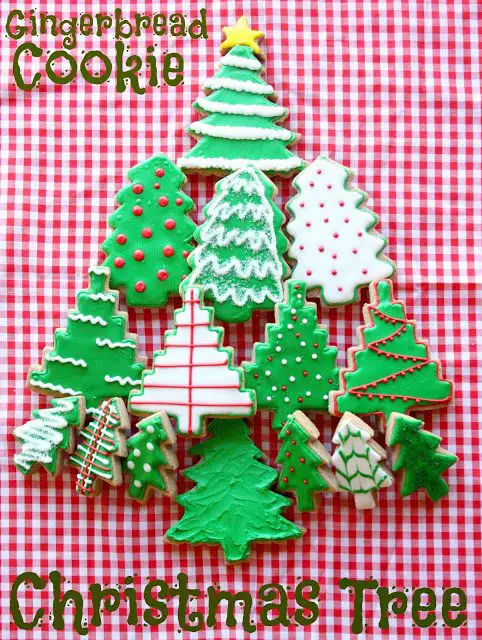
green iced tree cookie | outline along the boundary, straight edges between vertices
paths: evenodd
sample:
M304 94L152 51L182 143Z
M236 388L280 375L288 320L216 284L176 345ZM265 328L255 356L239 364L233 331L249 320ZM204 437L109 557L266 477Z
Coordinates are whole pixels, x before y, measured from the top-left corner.
M187 154L179 159L178 165L186 170L219 175L239 169L249 163L268 174L288 174L303 167L305 162L286 148L296 143L297 135L276 124L287 118L288 110L275 103L276 98L275 89L262 78L263 66L256 54L260 55L261 51L255 40L264 34L250 30L243 16L235 27L224 29L232 32L232 37L226 39L221 46L222 51L229 51L221 58L220 69L204 86L205 96L200 98L192 105L204 118L191 124L187 130L198 142Z
M72 395L84 395L87 411L95 409L102 400L114 396L127 397L131 389L141 384L140 376L144 368L144 361L136 360L136 335L126 334L127 314L118 311L118 293L109 289L109 270L105 267L94 267L89 270L90 284L89 288L79 292L77 296L77 309L69 311L66 329L56 329L54 336L54 346L45 349L43 364L30 370L27 383L35 391L49 395L67 396Z
M210 423L208 430L211 437L191 448L190 454L204 456L200 462L183 473L197 485L193 489L177 498L178 503L185 509L181 520L167 531L166 536L172 543L188 542L192 544L214 544L222 546L227 562L237 562L248 558L251 542L286 540L302 536L300 528L282 516L282 511L291 504L289 499L273 492L270 488L276 480L277 472L261 462L263 455L250 439L248 425L242 420L228 420L216 419Z
M138 433L130 437L126 443L129 453L124 465L127 471L131 476L128 492L131 497L141 502L147 502L154 489L171 496L175 493L175 484L172 477L172 470L177 468L177 458L171 448L175 441L175 436L166 412L160 412L142 420L137 425Z
M380 414L384 426L392 412L407 413L413 410L427 410L448 404L452 396L452 383L442 378L441 363L431 357L427 342L417 339L415 332L415 321L406 319L405 304L393 298L392 281L384 280L370 285L370 303L364 306L365 325L359 328L361 346L349 350L349 367L340 371L340 390L331 394L330 409L334 415L342 415L346 410L356 414Z
M318 324L316 306L312 303L306 302L306 283L289 280L286 284L285 300L275 308L276 323L267 325L265 342L254 345L252 362L246 362L242 364L245 374L245 386L256 391L258 408L276 411L272 426L276 430L281 430L288 416L298 409L305 411L309 410L322 412L328 410L328 395L330 391L338 388L338 370L335 365L337 353L337 349L327 345L327 328Z
M282 257L287 247L287 241L281 230L284 216L272 200L276 190L275 185L253 166L246 166L216 183L216 195L204 208L206 220L196 231L195 238L199 244L188 259L193 271L185 283L203 285L206 300L212 300L217 319L229 322L243 322L249 319L255 309L272 309L276 303L282 301L283 293L282 283L289 269Z
M315 499L316 495L325 491L335 491L337 487L336 479L329 469L331 459L330 455L319 441L319 433L315 425L300 411L296 411L293 415L289 416L279 435L282 445L276 461L282 465L278 485L280 490L294 492L299 511L312 511L316 508Z
M423 422L412 417L397 413L392 413L387 428L386 443L395 449L391 465L394 471L403 471L403 479L401 493L403 497L407 496L420 489L424 489L432 501L439 500L448 494L449 488L441 474L457 462L458 457L439 447L442 438L423 429Z
M132 184L123 188L116 196L120 207L109 217L109 223L114 231L103 243L102 248L107 257L104 263L111 271L111 287L125 288L127 304L132 306L151 307L161 307L166 305L169 295L178 293L180 283L190 270L186 259L192 249L191 240L196 225L187 214L194 209L193 201L181 190L186 177L165 155L159 154L129 170L128 176Z

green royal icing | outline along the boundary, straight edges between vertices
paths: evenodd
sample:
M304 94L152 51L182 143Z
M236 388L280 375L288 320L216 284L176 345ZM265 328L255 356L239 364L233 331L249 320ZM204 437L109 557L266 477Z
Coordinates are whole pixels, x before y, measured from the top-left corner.
M32 473L38 464L42 464L47 471L53 475L58 471L59 457L63 457L64 453L70 450L72 440L71 427L82 424L84 419L84 403L81 397L62 398L52 398L51 407L46 409L37 409L32 412L32 419L21 426L14 429L13 434L22 444L21 449L14 457L14 462L18 470L25 474Z
M197 284L203 286L206 300L212 301L217 319L228 322L243 322L248 320L255 309L272 309L283 297L282 281L286 276L288 268L282 257L287 247L287 241L281 230L284 216L272 200L275 189L273 183L254 167L248 166L220 180L216 185L216 195L204 208L206 220L196 231L195 238L199 245L191 254L189 261L193 269L191 276L185 280L186 284Z
M400 447L392 467L394 471L404 471L401 495L405 497L420 489L425 489L431 500L436 501L447 495L449 488L441 474L458 461L457 456L439 449L441 438L423 429L423 422L409 416L398 414L392 417L393 425L388 445L394 447Z
M367 325L361 328L362 344L354 353L354 369L345 369L341 371L341 390L333 396L335 415L342 415L346 410L355 414L369 414L380 413L386 422L392 412L406 413L414 409L421 410L447 404L451 399L451 383L440 378L440 363L430 358L428 346L415 337L415 322L406 320L404 304L393 299L391 281L382 281L374 285L377 301L366 305L365 310Z
M291 491L295 493L299 511L311 511L315 510L314 493L330 490L330 486L320 473L320 469L325 463L321 456L311 446L314 440L311 436L294 417L290 416L278 437L283 443L276 460L282 467L280 472L278 485L281 491Z
M192 544L216 544L222 546L227 562L235 562L248 558L250 551L250 543L258 541L278 541L301 537L302 531L293 523L282 516L281 512L290 505L290 500L270 490L277 477L277 472L261 462L264 454L250 441L248 425L242 420L228 420L216 419L207 427L211 437L189 449L191 454L203 456L202 461L184 472L185 476L197 484L193 489L177 498L178 503L184 508L184 516L166 532L166 538L173 542L188 542Z
M338 370L335 365L337 353L336 347L327 346L328 330L317 323L317 313L315 304L305 302L306 284L301 281L287 281L287 299L276 308L276 323L267 325L265 343L255 343L253 353L253 362L243 362L246 387L256 391L258 408L276 411L272 426L276 430L281 429L288 416L298 409L303 410L328 411L328 393L338 388Z
M129 453L124 463L124 468L131 476L128 492L131 497L140 501L144 501L152 489L157 489L162 492L168 491L164 473L161 468L173 468L165 455L165 446L171 444L164 428L161 416L156 414L139 422L137 426L139 432L129 438L126 443Z
M298 136L275 124L286 117L287 110L277 106L269 97L274 98L274 89L269 87L261 75L263 69L261 65L256 69L239 68L233 64L239 64L240 60L246 60L248 64L256 64L257 60L251 47L243 45L236 45L222 59L223 64L213 78L207 81L204 88L208 95L197 100L193 105L194 109L207 117L190 125L187 132L199 139L197 144L177 163L189 169L232 171L247 163L251 163L269 174L282 174L301 169L304 165L303 161L288 150L287 146L295 143ZM252 127L264 129L263 137L259 138L247 129ZM237 129L232 131L231 126Z
M109 217L109 223L115 232L103 242L102 248L107 257L104 263L111 271L111 287L125 287L127 304L132 306L155 307L165 306L170 294L177 294L182 280L190 271L187 261L187 256L193 248L191 244L195 223L186 215L194 209L193 201L180 189L187 178L165 155L159 154L132 168L127 175L133 184L125 187L118 193L117 198L120 207Z
M134 386L140 385L140 378L145 364L136 361L136 341L132 336L126 335L127 316L117 311L118 294L108 288L109 272L106 267L94 267L89 270L90 284L89 288L79 292L77 296L77 309L68 313L67 328L56 330L54 336L54 347L46 351L42 367L32 370L29 375L28 383L35 390L48 395L81 395L85 396L87 410L94 410L102 400L113 396L126 397Z

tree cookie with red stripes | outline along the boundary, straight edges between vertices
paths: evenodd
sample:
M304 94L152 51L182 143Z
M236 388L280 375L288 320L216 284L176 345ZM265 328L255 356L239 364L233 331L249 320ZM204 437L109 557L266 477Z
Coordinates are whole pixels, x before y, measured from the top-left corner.
M428 343L417 338L415 331L415 321L406 319L405 304L393 297L393 284L389 279L370 284L370 302L364 306L363 312L366 324L358 328L360 346L349 349L348 354L349 368L340 370L340 391L330 391L330 412L334 415L341 416L347 411L358 415L377 414L381 417L383 428L393 412L406 414L412 411L428 410L447 405L452 400L452 383L442 378L441 362L431 357Z
M245 389L242 369L233 366L233 349L222 346L224 330L212 325L214 309L203 306L202 287L192 285L183 291L184 305L174 313L174 329L165 333L164 349L154 354L153 370L144 372L141 391L131 393L129 400L129 410L135 415L149 415L163 410L176 421L176 428L179 435L199 437L204 435L207 417L249 417L256 412L256 400L254 391Z
M102 480L114 486L122 485L122 474L121 459L127 457L127 449L125 439L125 430L130 424L129 417L124 403L121 398L112 398L102 402L98 408L91 411L94 419L82 428L78 445L74 454L70 457L69 462L79 470L76 479L76 491L81 495L90 497L100 494L102 487Z

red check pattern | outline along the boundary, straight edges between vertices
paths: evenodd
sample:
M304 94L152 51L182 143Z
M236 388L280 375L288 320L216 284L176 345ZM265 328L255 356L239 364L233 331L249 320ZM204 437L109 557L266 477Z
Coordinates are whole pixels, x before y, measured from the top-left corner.
M196 607L206 613L206 587L218 583L223 589L251 591L258 612L256 589L263 583L276 582L293 587L301 577L320 581L320 621L310 627L258 628L256 639L319 638L350 638L351 596L337 587L340 577L365 578L373 576L388 587L434 586L440 600L443 587L459 586L468 593L468 625L452 632L438 624L428 631L414 628L410 614L390 618L390 631L377 629L378 604L371 594L364 609L370 638L482 638L481 551L481 373L480 364L481 295L480 248L482 244L481 189L480 13L476 2L457 0L346 0L262 2L207 2L209 40L157 39L156 56L166 49L180 51L185 57L185 79L181 87L148 89L144 96L115 92L115 82L93 87L81 79L63 87L50 84L43 73L38 90L20 92L12 82L12 57L18 43L3 37L0 57L2 174L1 180L3 276L2 317L8 325L2 342L3 416L1 495L1 638L73 639L71 609L67 610L65 632L54 632L49 619L51 591L21 590L20 604L27 619L41 606L46 608L42 626L30 632L17 631L9 615L9 592L15 576L28 569L46 578L54 568L69 581L64 585L88 596L89 583L124 585L125 576L132 576L140 597L149 576L175 583L181 570L201 592ZM279 103L291 109L286 126L302 135L296 151L309 161L322 151L356 171L356 184L371 195L370 207L381 216L381 231L389 237L388 254L397 264L395 295L407 303L407 311L455 387L455 400L447 409L424 413L425 427L442 436L442 444L461 459L446 475L452 492L435 506L421 492L402 501L396 486L379 492L379 507L367 513L356 511L351 495L325 495L316 514L287 513L307 530L303 539L283 545L254 545L249 563L227 567L218 549L168 545L161 535L181 514L177 506L159 497L144 507L129 499L123 490L107 487L99 498L88 500L74 493L75 469L67 469L55 482L44 473L25 478L11 464L15 448L12 428L28 419L32 408L46 406L46 399L24 388L28 367L41 361L41 352L74 304L76 291L86 283L88 266L98 261L115 194L125 182L128 168L160 150L177 158L193 144L183 129L193 118L191 107L205 78L214 72L222 26L232 23L244 11L253 25L266 33L267 80L279 91ZM127 626L125 601L117 613L103 613L103 626L90 632L90 638L180 638L175 600L169 604L170 619L156 629ZM177 299L162 311L129 309L129 327L139 335L140 351L151 356L171 322ZM355 343L355 327L362 322L360 303L347 308L320 312L320 320L329 326L330 343L339 345L339 365L346 364L346 348ZM263 313L244 326L227 326L225 343L235 347L237 363L250 356L252 341L262 338L270 314ZM36 7L66 17L94 11L113 12L118 2L38 1ZM266 413L254 418L254 439L274 465L278 444ZM198 205L197 221L202 219L202 207L213 194L214 179L193 176L186 190ZM82 38L74 55L97 48L115 58L112 33L102 38ZM222 623L191 636L201 639L247 638L241 628L231 629ZM164 8L166 3L122 2L124 15ZM328 450L337 420L313 416ZM131 38L129 54L144 54L153 37ZM192 463L186 451L192 441L179 438L177 450L181 469ZM168 6L195 18L199 3L186 0ZM32 40L47 51L61 48L59 39L43 36ZM280 188L278 203L283 205L293 193L288 180L275 180ZM0 8L2 26L15 3L2 2ZM26 62L35 71L46 56ZM189 483L178 475L179 490L183 492ZM295 608L291 589L290 614Z

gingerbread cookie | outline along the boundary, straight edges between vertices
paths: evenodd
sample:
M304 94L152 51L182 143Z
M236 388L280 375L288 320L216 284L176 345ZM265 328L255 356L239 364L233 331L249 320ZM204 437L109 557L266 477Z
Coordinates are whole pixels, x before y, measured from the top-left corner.
M80 439L74 454L70 457L69 462L79 469L76 480L76 492L89 498L98 495L101 491L103 481L115 486L122 485L122 475L121 458L126 457L125 430L130 425L129 417L122 398L113 398L102 402L100 406L92 412L93 420L88 424L84 426L80 433Z
M144 503L148 501L153 491L156 490L171 497L176 494L176 486L171 472L178 467L177 458L172 448L176 438L168 417L165 412L160 412L142 420L137 424L138 432L127 440L128 457L125 461L125 467L131 478L128 490L129 495L136 500Z
M314 424L301 411L297 411L289 416L279 436L283 444L276 460L282 467L279 478L278 485L280 490L293 492L296 498L297 506L300 511L312 511L316 509L316 500L322 492L337 490L337 483L335 477L329 468L331 461L330 455L319 441L319 432Z
M452 383L442 378L441 363L431 357L428 344L415 336L415 321L406 319L405 304L393 298L392 281L385 280L370 285L370 303L365 305L363 311L366 324L358 329L360 346L349 349L348 354L349 368L340 370L340 390L330 392L330 412L334 415L342 415L346 410L358 414L379 414L383 427L393 412L402 413L431 409L448 404L452 397Z
M52 398L51 407L44 409L35 409L32 413L32 419L21 426L15 428L13 432L16 439L21 442L21 450L14 455L14 463L19 471L26 475L34 473L42 466L52 475L56 476L61 471L65 456L73 451L75 446L75 428L82 428L85 416L85 399L81 396L63 398Z
M423 422L412 417L397 413L392 413L387 425L386 444L393 447L392 466L393 471L402 471L402 480L401 495L405 497L420 489L424 490L434 503L448 494L449 488L441 474L457 462L458 457L439 447L441 441L440 437L423 429Z
M197 484L194 488L176 499L185 510L181 519L167 531L166 537L170 542L179 543L221 545L227 562L238 562L249 558L251 542L280 541L302 537L302 530L283 516L282 511L291 504L289 499L273 492L271 488L277 477L277 472L261 462L265 455L250 441L248 425L242 420L224 420L216 419L209 424L208 431L211 437L190 448L190 454L203 456L202 461L182 473Z
M204 84L205 97L200 97L193 105L194 109L205 117L191 124L188 129L189 134L197 140L197 144L184 156L178 160L178 165L188 171L220 175L239 169L249 163L266 173L288 175L304 166L304 161L287 149L296 143L299 136L276 124L287 118L288 110L275 104L276 96L274 88L262 78L263 66L259 58L263 55L257 41L264 36L261 32L251 30L244 15L234 27L224 28L226 38L221 47L222 52L228 52L221 59L219 71Z
M382 461L386 460L386 454L383 448L373 439L374 433L370 427L358 417L346 411L340 421L333 438L333 442L337 447L332 457L332 463L335 469L335 474L340 490L354 494L355 504L358 509L371 509L376 506L375 497L378 490L392 485L393 477Z
M256 408L255 392L243 389L243 371L232 365L233 353L231 348L222 346L223 330L212 326L213 309L203 306L201 287L193 286L185 289L183 307L175 311L174 330L165 332L164 350L154 353L153 369L144 373L141 390L132 392L128 403L132 414L147 415L160 411L165 411L176 420L177 432L182 435L203 437L206 419L213 416L233 417L254 415Z
M87 413L94 411L102 399L115 396L126 397L131 389L141 384L140 376L145 366L145 358L136 359L136 335L126 333L127 314L118 311L118 292L109 289L109 268L96 266L89 269L90 285L88 289L82 290L77 295L77 309L69 311L66 329L57 329L54 336L54 346L45 348L42 365L32 367L28 376L28 386L36 392L56 396L84 395Z
M228 322L243 322L248 320L255 309L271 309L284 298L282 282L290 271L282 256L288 243L281 229L284 220L283 215L273 202L276 189L272 182L251 164L216 183L216 195L203 209L207 220L196 230L195 239L199 244L188 259L194 271L185 283L203 285L206 300L212 301L217 319Z
M373 281L393 276L394 264L382 254L386 244L386 239L374 230L379 218L364 206L368 197L365 193L350 186L353 175L350 170L322 155L300 173L292 182L299 193L289 201L286 207L291 216L286 228L292 240L288 256L296 261L292 278L306 281L308 290L319 289L322 303L328 306L349 305L359 299L359 289Z
M253 362L242 362L246 386L256 391L258 408L276 411L272 426L276 430L281 430L288 416L298 409L324 412L328 410L328 395L330 391L338 388L338 369L336 365L337 349L328 345L328 333L326 327L318 325L316 305L306 302L306 283L299 281L289 280L285 286L285 300L275 308L276 324L267 324L265 342L253 345Z
M125 289L127 305L143 307L164 307L170 295L178 293L180 283L190 271L187 258L193 247L191 243L195 225L188 215L194 208L194 203L181 189L187 178L166 156L159 154L129 170L128 176L132 184L123 188L116 196L120 207L109 217L109 223L114 231L103 243L102 248L107 257L104 263L111 271L111 287Z

